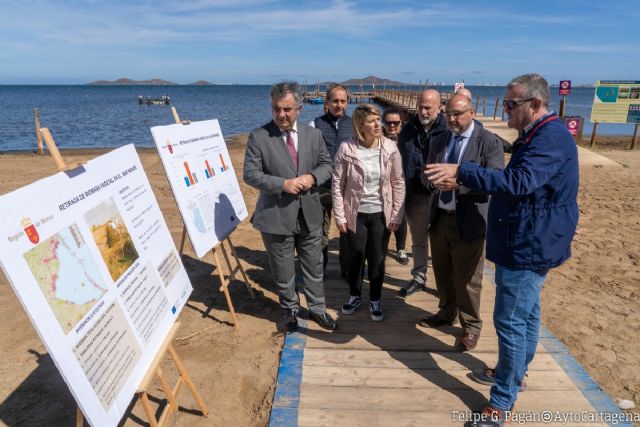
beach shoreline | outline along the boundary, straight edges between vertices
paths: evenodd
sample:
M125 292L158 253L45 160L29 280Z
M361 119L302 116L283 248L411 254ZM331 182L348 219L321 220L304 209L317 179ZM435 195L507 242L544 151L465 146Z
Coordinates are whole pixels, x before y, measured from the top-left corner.
M544 323L569 349L596 382L611 396L640 402L640 375L637 370L637 355L640 351L640 292L637 287L640 274L640 223L636 210L640 203L640 196L633 183L640 183L640 150L624 150L631 138L627 136L612 140L610 145L598 144L597 151L623 166L581 166L579 231L572 245L573 256L562 266L551 271L542 293L542 315ZM256 300L250 299L242 284L233 284L230 289L241 327L237 332L230 325L231 319L215 278L217 274L210 255L199 261L187 242L183 261L195 290L180 317L182 324L175 345L211 412L209 419L181 411L172 417L176 425L238 425L267 426L284 336L277 326L281 316L277 295L272 287L260 235L247 220L233 234L234 244L256 292ZM74 424L75 402L4 275L0 275L0 339L3 343L0 353L0 400L2 404L1 421L7 424ZM50 157L29 152L0 153L0 195L57 172ZM138 153L175 243L179 246L182 230L182 222L156 148L137 148ZM228 148L249 212L254 210L257 192L243 183L241 176L247 134L242 134ZM60 149L66 163L84 162L111 150L106 148ZM196 408L195 402L185 393L179 401L184 408ZM140 405L134 405L131 415L144 418ZM122 425L138 425L131 416ZM171 377L175 372L168 367L167 372ZM589 146L586 138L581 145Z

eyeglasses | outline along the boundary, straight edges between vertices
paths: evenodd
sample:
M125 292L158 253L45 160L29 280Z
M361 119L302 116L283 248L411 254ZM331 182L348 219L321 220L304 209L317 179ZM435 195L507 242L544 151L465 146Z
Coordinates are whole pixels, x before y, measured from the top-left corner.
M400 121L385 121L384 124L391 127L396 127L400 126L402 122Z
M503 108L507 109L513 109L517 106L536 99L537 98L527 98L529 99L515 100L508 100L504 99L502 103L503 104Z
M448 117L453 117L457 118L469 111L471 110L469 109L465 109L467 110L459 111L446 111L445 110L444 115Z

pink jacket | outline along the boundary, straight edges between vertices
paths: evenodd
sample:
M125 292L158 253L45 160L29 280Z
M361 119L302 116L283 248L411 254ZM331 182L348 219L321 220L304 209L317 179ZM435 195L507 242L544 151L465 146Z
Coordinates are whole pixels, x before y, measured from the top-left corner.
M357 154L357 143L353 138L340 145L335 157L332 181L332 190L333 212L337 225L346 223L349 230L356 232L356 220L359 207L364 191L364 167ZM402 222L404 213L405 181L403 176L401 156L395 143L387 138L383 137L381 149L381 188L384 213L387 227L392 223L398 224Z

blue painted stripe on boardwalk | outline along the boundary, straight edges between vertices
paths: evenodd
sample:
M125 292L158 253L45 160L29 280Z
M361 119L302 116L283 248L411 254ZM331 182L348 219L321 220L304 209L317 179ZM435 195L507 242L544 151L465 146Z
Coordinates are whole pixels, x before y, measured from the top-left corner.
M298 424L298 411L300 400L300 387L302 376L302 366L304 355L304 350L306 343L306 333L297 332L295 333L286 335L278 372L278 378L269 421L269 427L276 427L284 426L296 427ZM299 324L299 331L306 332L306 320L298 318Z
M611 414L611 420L621 420L618 422L609 422L610 426L626 426L634 427L633 423L623 422L625 415L611 399L589 375L574 357L570 354L568 350L545 325L541 325L539 342L543 345L562 369L563 369L594 408L596 412Z

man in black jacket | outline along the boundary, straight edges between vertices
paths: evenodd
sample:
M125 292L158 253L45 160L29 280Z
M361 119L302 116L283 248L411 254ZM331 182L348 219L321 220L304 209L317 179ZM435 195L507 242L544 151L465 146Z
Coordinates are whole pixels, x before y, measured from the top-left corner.
M439 299L439 313L418 322L423 327L436 327L452 324L457 316L464 331L459 343L462 351L470 351L476 347L482 326L479 310L484 263L484 255L489 197L488 193L473 191L454 182L437 188L441 191L433 193L430 217L430 241L433 260L433 267ZM492 169L504 169L504 156L501 141L492 133L477 125L473 118L474 113L470 100L464 95L457 94L450 99L445 110L448 131L441 134L432 141L427 163L445 163L458 164L462 161L477 163L482 167Z
M427 240L428 236L428 222L430 207L430 198L427 188L421 183L421 178L431 143L434 138L447 130L444 116L441 112L441 99L438 91L432 89L428 89L421 92L418 102L416 118L404 126L398 138L398 147L402 156L403 167L406 183L405 212L412 238L412 250L413 258L412 279L405 287L400 290L400 295L405 297L421 289L425 289L428 252Z
M325 107L327 112L323 115L316 118L309 124L320 130L322 134L332 162L341 143L353 137L351 117L346 114L346 110L349 99L348 91L343 85L335 84L328 87L325 98ZM331 222L332 201L331 192L331 179L319 187L319 193L323 211L323 265L325 269L328 261L328 245ZM340 242L340 251L339 256L341 276L346 277L347 266L346 263L346 241L341 233Z

